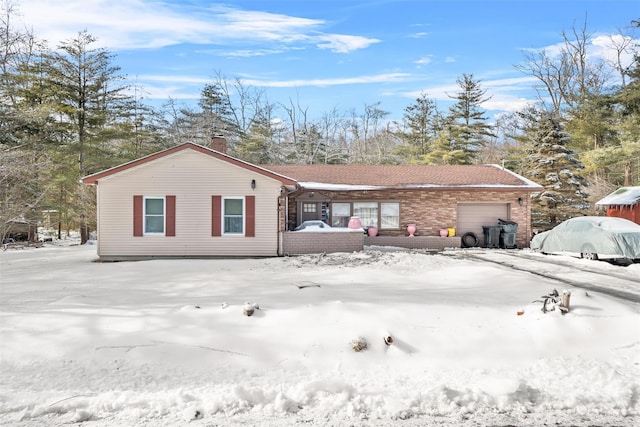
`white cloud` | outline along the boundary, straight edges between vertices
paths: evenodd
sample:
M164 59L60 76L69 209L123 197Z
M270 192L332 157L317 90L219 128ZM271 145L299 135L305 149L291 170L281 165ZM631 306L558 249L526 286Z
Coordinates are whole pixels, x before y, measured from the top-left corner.
M205 84L210 82L212 80L210 78L206 78L190 76L184 76L169 74L167 75L138 75L137 78L139 80L155 82L169 83L192 84Z
M269 45L275 43L313 45L336 52L343 53L367 47L380 40L353 35L327 34L320 32L326 24L323 20L298 17L258 11L241 10L223 6L198 7L146 0L57 0L21 0L19 7L24 23L33 28L37 37L46 39L53 45L73 37L80 31L86 30L99 39L97 45L112 49L155 48L183 43L206 44L220 44L247 43ZM270 48L265 48L261 52L268 53Z
M490 88L497 89L504 91L522 91L523 86L530 87L537 82L537 79L533 77L524 76L522 77L512 77L499 79L487 80L481 80L481 86L486 88Z
M332 34L330 35L323 35L315 37L317 39L321 41L316 45L322 49L327 49L339 53L347 53L351 51L366 48L373 44L380 42L380 40L356 36Z
M212 78L177 75L139 75L129 83L141 86L146 99L180 99L191 100L199 98L202 86L211 82ZM247 86L252 86L264 88L286 88L321 87L399 82L408 80L412 75L403 73L390 73L388 74L381 74L340 78L281 80L270 80L254 78L241 78L242 83Z
M416 64L420 65L424 65L428 64L432 62L431 56L425 56L427 57L423 57L413 62Z
M590 48L590 53L594 56L602 59L610 63L618 63L618 55L617 50L621 47L626 46L619 59L623 67L628 67L633 61L633 48L637 49L640 48L640 40L618 34L612 35L602 35L595 37L592 41Z
M516 111L524 109L527 105L531 105L535 101L533 100L524 98L520 98L515 96L499 93L497 93L489 100L482 104L482 108L492 111Z
M624 36L620 34L602 34L594 37L590 40L586 47L588 59L593 62L604 61L610 64L617 64L619 60L623 68L628 67L633 61L633 50L640 48L640 39L633 39L628 36ZM522 51L534 54L543 50L549 59L557 59L565 48L565 42L558 43L541 48L527 49ZM627 46L618 58L617 48L625 45ZM620 76L614 76L615 79Z
M492 97L481 106L487 110L516 111L533 102L535 100L522 97L522 93L530 93L532 86L536 80L531 77L516 77L502 79L484 80L480 79L481 87L486 90L486 95ZM451 97L460 91L460 87L456 84L424 87L419 90L403 93L404 96L412 99L416 99L422 94L426 94L427 97L434 100L444 102L453 102Z
M277 81L243 79L243 83L256 86L265 87L276 87L278 88L293 87L316 86L321 87L354 84L363 84L380 83L397 82L407 80L412 75L405 73L390 73L388 74L380 74L364 76L336 78L318 79L301 79L297 80Z

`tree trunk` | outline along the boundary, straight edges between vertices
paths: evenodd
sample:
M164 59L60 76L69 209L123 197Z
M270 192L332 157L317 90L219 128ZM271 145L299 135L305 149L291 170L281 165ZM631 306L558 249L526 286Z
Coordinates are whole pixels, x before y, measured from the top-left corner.
M632 172L631 161L630 162L629 160L625 162L624 173L624 186L630 186L631 184L631 176Z
M81 244L85 244L88 240L88 227L85 221L85 215L81 214L80 230L81 240Z

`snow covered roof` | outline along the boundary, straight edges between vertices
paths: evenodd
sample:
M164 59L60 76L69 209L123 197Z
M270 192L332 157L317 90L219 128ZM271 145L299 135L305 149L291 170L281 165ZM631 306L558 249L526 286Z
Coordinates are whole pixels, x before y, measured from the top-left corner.
M302 188L309 190L351 191L368 190L399 189L477 188L540 190L542 186L498 165L341 165L313 164L315 165L262 165L264 168L297 181Z
M632 187L622 187L595 203L598 206L623 205L633 205L640 202L640 186L634 186Z

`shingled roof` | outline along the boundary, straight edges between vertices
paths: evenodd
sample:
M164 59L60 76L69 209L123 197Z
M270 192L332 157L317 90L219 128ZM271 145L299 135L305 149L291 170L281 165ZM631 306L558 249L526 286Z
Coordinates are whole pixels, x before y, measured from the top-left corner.
M316 189L339 190L341 186L343 190L355 189L400 189L437 187L442 188L492 188L540 190L541 186L523 177L497 165L328 165L261 165L266 169L297 181L300 186L307 189Z
M361 190L402 189L415 189L428 188L451 189L460 188L471 189L475 188L512 189L539 191L541 186L515 173L496 165L327 165L323 164L305 165L255 165L229 156L221 152L195 144L185 143L159 152L82 178L82 183L97 185L100 179L135 168L181 151L190 149L225 161L235 165L278 180L291 189L298 187L309 190L355 191Z

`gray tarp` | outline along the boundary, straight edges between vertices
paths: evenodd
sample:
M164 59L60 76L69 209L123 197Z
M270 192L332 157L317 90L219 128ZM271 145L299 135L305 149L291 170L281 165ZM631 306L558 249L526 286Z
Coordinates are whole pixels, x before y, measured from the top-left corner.
M633 259L640 259L640 226L626 219L610 217L586 216L573 218L560 224L550 231L540 233L533 237L530 245L532 249L547 253L559 253L564 252L578 254L592 253L597 254L599 258L606 258L613 257Z

